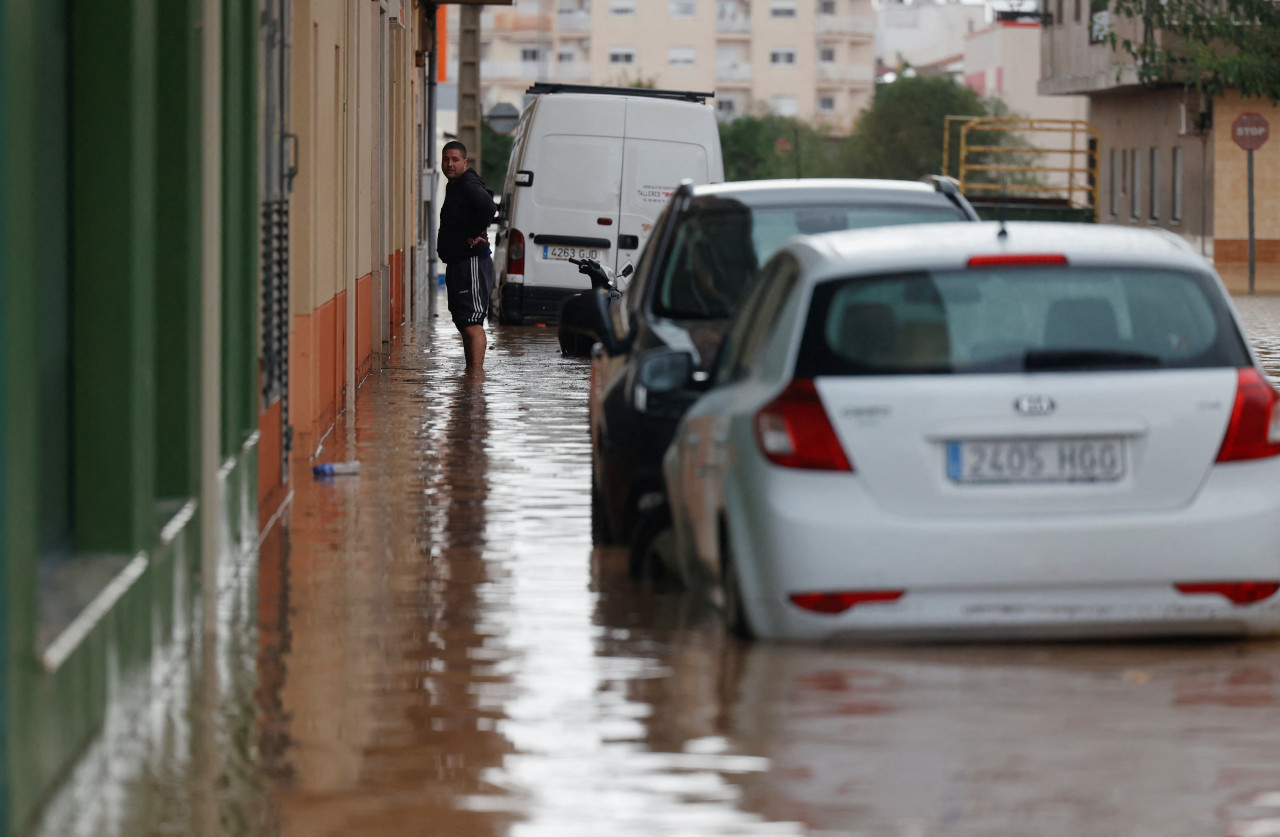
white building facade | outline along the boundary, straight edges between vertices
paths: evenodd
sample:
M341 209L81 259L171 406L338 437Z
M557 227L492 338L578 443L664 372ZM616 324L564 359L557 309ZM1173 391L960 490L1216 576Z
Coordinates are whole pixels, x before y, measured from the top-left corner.
M511 7L486 7L481 18L481 81L484 110L501 101L522 105L525 90L536 81L607 85L632 85L715 93L714 103L723 118L766 112L794 116L826 126L836 135L850 134L859 111L869 104L874 90L874 13L871 0L516 0Z

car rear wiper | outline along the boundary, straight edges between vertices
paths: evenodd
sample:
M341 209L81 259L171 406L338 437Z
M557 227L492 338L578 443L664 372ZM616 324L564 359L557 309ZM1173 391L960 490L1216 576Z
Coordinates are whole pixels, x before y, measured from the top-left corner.
M1155 368L1161 366L1160 358L1148 354L1118 350L1096 349L1041 349L1026 351L1022 357L1023 368L1028 371L1063 369L1094 368Z

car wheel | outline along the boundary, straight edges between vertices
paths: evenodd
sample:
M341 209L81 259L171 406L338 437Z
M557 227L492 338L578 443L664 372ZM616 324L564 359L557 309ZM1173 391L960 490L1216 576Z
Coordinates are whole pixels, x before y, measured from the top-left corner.
M721 575L722 601L721 614L727 630L731 635L743 640L753 640L754 636L744 605L736 561L730 546L730 541L727 531L722 531L721 560Z
M604 504L604 499L595 482L595 468L593 462L591 488L591 529L593 543L598 546L607 546L614 545L616 541L610 526Z
M500 304L498 307L498 322L502 325L521 325L521 317L512 313L504 306Z
M637 528L631 551L629 567L632 578L660 580L669 575L674 556L674 548L675 544L673 524L669 507L665 503L653 510L643 518Z

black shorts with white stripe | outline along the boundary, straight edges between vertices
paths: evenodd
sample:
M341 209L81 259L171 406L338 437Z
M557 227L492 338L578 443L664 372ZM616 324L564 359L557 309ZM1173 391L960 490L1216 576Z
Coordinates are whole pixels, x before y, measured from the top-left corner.
M445 277L448 305L452 319L459 330L482 324L486 317L494 281L494 267L491 255L477 255L447 264Z

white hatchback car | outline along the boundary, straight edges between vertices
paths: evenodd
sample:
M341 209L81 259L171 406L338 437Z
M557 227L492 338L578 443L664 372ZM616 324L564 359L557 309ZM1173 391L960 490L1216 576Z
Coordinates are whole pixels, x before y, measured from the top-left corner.
M664 460L680 575L718 591L730 630L766 638L1065 637L1277 633L1280 629L1280 411L1214 271L1181 240L1158 232L1079 224L983 224L889 228L795 238L770 261L737 315L721 352L713 387L688 411Z

